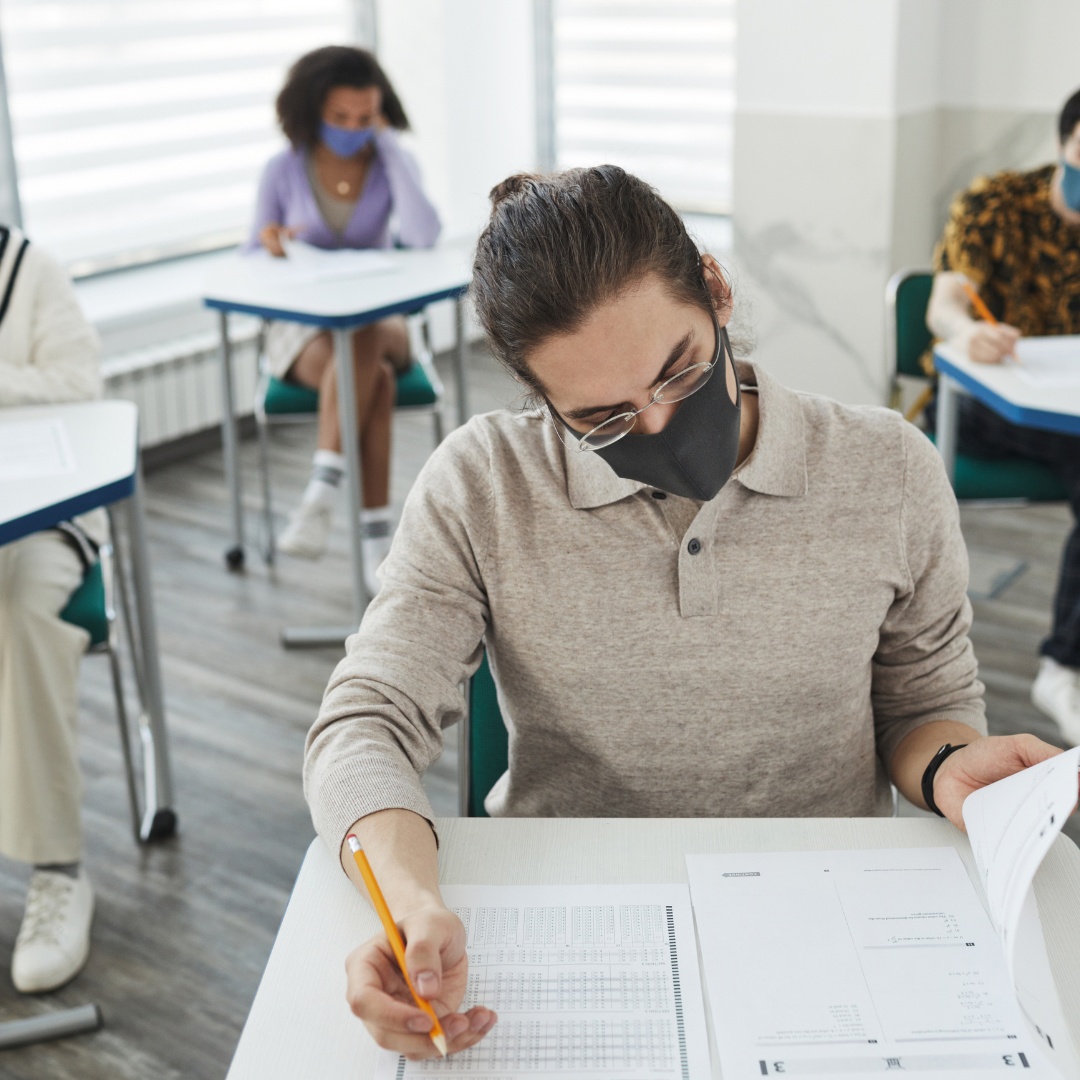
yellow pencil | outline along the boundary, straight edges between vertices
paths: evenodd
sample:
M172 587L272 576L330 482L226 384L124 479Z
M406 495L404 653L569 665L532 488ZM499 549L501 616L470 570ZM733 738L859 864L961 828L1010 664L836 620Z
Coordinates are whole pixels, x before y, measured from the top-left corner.
M433 1021L433 1027L429 1034L432 1041L443 1057L447 1057L447 1040L435 1011L429 1003L419 995L412 983L407 971L404 943L360 842L354 833L347 836L347 841L389 941L406 984L416 1003Z
M962 287L967 295L976 311L982 319L992 325L998 325L998 321L991 312L977 292L968 281L963 281Z
M969 282L963 281L962 286L973 306L982 319L991 325L998 326L999 322L992 313L978 293ZM1015 352L1007 354L1016 363L1021 363Z

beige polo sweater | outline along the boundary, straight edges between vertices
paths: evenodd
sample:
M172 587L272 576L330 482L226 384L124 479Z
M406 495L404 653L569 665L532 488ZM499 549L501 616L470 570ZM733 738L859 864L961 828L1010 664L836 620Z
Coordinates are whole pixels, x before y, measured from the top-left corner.
M405 808L433 817L419 778L443 748L443 732L464 713L462 684L477 666L486 641L509 734L509 769L485 801L492 816L859 816L891 812L886 764L904 735L932 719L953 719L985 731L981 684L968 634L967 561L955 501L934 446L896 413L880 408L857 408L791 392L751 365L739 364L740 381L759 390L760 424L753 452L716 498L700 506L618 477L598 456L565 449L549 423L503 411L475 417L446 440L427 463L407 500L379 592L333 675L307 744L304 784L317 829L335 852L355 819L383 808Z

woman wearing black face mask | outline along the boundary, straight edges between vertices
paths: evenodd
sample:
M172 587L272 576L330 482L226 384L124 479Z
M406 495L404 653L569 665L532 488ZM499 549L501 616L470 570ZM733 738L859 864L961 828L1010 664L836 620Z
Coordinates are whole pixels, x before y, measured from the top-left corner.
M535 412L478 416L439 447L410 494L380 592L335 674L308 744L305 784L317 828L335 852L354 829L378 866L380 882L407 938L409 970L418 992L434 1002L453 1052L480 1040L497 1018L481 1004L460 1015L466 972L463 928L439 897L434 836L418 775L441 750L441 730L463 714L461 687L487 645L510 735L510 767L486 800L493 816L846 816L890 813L890 780L916 804L927 794L957 825L966 793L1057 752L1032 738L986 739L981 686L968 637L967 566L954 498L932 445L897 414L796 395L731 354L726 330L733 298L720 266L694 246L677 214L647 185L611 165L545 177L515 176L495 189L492 218L478 244L471 292L492 350L536 396ZM381 1044L406 1053L433 1055L425 1014L400 1000L386 941L380 937L349 957L350 1001Z

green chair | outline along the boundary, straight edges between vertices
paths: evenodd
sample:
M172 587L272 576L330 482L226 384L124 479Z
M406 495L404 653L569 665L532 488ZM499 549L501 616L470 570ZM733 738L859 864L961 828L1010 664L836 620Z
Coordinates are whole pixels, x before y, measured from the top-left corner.
M254 408L258 438L260 478L263 498L264 537L263 556L268 565L274 562L276 551L269 462L269 428L277 424L308 422L317 414L319 396L316 390L278 379L268 372L265 355L260 347L260 368ZM396 377L394 410L416 413L426 413L432 416L435 445L442 441L445 429L444 388L433 361L429 315L424 310L408 315L410 351L414 361L408 370Z
M114 592L119 593L130 642L132 625L122 574L118 572L116 553L110 544L101 547L99 560L88 569L81 584L77 587L60 613L61 619L88 632L90 638L87 653L108 657L112 679L133 831L136 843L157 839L159 835L149 823L144 823L139 786L136 776L122 674L119 661L119 637ZM142 678L136 663L136 682L140 704L140 731L149 731Z
M1054 470L1043 464L1020 458L987 459L959 453L956 457L954 487L957 499L964 501L1006 501L1029 502L1060 501L1067 497L1063 482ZM925 270L901 270L890 279L886 289L887 347L890 351L893 376L893 403L899 399L899 376L927 378L919 360L931 346L933 338L926 324L926 314L933 282L933 273Z
M487 817L483 800L508 767L508 735L499 706L495 685L486 656L470 681L467 694L468 708L465 722L462 752L459 763L460 814L465 817Z

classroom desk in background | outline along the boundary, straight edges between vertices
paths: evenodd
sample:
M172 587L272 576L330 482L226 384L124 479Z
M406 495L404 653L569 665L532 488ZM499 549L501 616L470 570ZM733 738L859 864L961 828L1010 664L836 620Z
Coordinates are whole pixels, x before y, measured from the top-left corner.
M958 394L964 391L1014 424L1059 433L1080 435L1080 383L1059 387L1034 384L1022 375L1015 363L983 364L974 362L958 349L944 342L934 346L934 362L939 375L937 399L937 445L950 480L954 478L958 431ZM1080 368L1080 338L1078 338L1076 363Z
M146 803L139 833L144 840L164 838L174 833L176 825L148 548L143 508L136 405L126 401L95 401L91 402L0 409L0 440L53 423L59 424L59 448L43 441L39 449L42 457L54 451L67 461L67 469L35 472L34 462L26 462L26 477L12 478L10 455L6 468L0 463L0 546L97 508L119 503L129 541L139 645L135 658L146 692L148 726L143 731Z
M220 312L223 408L223 447L232 518L232 544L225 556L231 570L244 567L243 517L227 315L235 312L329 329L333 335L337 376L342 392L338 395L346 478L353 584L353 620L350 626L287 630L282 637L286 645L340 645L359 623L368 600L364 583L359 518L362 499L350 332L365 325L396 314L405 314L441 300L455 300L456 320L455 375L459 424L468 418L463 297L471 279L470 252L464 245L450 245L429 250L397 250L372 252L383 268L377 272L335 275L329 266L291 274L286 260L236 255L216 265L204 289L203 304ZM327 264L337 253L324 253Z
M444 884L663 883L687 881L685 854L743 852L953 846L976 881L977 875L967 839L947 822L936 819L452 819L440 819L440 879ZM315 840L307 854L228 1075L228 1080L293 1080L297 1077L343 1077L371 1080L378 1049L345 1003L344 957L378 930L378 921L321 841ZM1059 835L1034 881L1048 950L1064 1014L1069 1017L1074 1041L1080 1046L1080 850L1068 839ZM717 1057L710 1022L710 1043L715 1077Z

